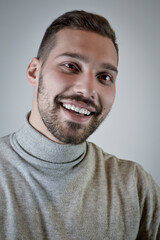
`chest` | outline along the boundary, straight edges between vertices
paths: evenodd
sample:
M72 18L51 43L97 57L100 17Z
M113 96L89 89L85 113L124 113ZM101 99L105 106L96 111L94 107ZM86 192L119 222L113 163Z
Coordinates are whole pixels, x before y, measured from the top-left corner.
M112 183L101 173L98 177L93 174L83 170L67 176L58 175L53 178L47 177L43 174L39 175L36 171L32 172L25 172L25 174L20 174L17 171L2 179L3 183L0 187L1 195L0 197L3 208L0 209L1 232L1 236L6 236L5 240L14 239L53 239L58 240L79 239L89 239L93 240L102 239L133 239L137 232L139 221L138 209L135 195L128 186L118 186Z

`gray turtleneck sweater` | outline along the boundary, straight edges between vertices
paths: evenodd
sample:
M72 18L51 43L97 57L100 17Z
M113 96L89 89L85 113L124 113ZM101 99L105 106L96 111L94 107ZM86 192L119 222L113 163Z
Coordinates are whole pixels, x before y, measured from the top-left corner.
M5 240L95 240L160 240L160 190L151 177L137 164L130 161L120 160L113 156L104 152L94 144L87 142L76 146L70 145L62 145L54 143L43 136L31 127L26 120L24 127L20 131L0 139L0 239Z

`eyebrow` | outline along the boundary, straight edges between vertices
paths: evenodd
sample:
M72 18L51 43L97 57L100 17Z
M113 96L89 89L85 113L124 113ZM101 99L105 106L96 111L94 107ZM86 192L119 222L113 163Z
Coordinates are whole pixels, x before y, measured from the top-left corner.
M101 66L101 67L105 69L113 71L117 73L118 73L118 69L114 66L111 64L107 63L103 63L99 65Z
M68 57L69 57L77 59L86 63L89 63L89 58L86 57L86 56L76 53L67 52L63 53L57 56L56 58L65 56ZM116 67L109 63L101 63L100 66L102 68L113 71L117 73L118 73L118 71Z
M56 58L60 57L65 56L77 59L83 61L83 62L88 63L89 62L89 58L86 57L80 54L74 53L66 52L64 53L63 53L57 56Z

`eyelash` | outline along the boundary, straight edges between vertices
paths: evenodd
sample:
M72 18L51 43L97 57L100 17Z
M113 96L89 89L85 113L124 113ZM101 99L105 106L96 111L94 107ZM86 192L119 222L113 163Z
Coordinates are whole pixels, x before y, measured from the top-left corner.
M77 64L73 63L64 63L60 66L62 66L65 73L77 73L78 74L81 70L81 69Z
M113 77L109 74L105 72L98 74L97 77L100 81L107 82L113 82ZM107 78L108 78L109 76L109 80L104 79Z
M70 62L67 62L60 65L61 66L64 73L71 74L77 74L81 72L81 68L78 64ZM101 72L103 73L100 73L96 75L97 79L105 85L109 85L109 83L113 83L113 79L112 75L109 74L105 72ZM108 78L109 76L109 80L105 80L105 78Z

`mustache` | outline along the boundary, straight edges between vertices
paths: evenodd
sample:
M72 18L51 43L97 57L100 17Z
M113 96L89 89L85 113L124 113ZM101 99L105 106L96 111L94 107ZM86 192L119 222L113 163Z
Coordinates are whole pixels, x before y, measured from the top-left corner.
M80 95L74 95L66 96L62 94L63 95L58 95L55 100L56 100L57 103L61 102L63 100L73 100L81 102L83 102L89 106L90 106L96 109L96 114L99 114L102 110L102 109L101 105L96 105L93 100L89 99L91 98L86 98Z

